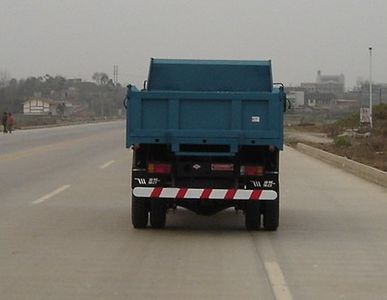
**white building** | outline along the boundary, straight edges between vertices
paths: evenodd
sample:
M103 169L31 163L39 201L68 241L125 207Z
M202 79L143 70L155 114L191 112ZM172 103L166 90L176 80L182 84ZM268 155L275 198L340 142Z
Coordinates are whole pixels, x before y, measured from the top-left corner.
M301 87L308 93L313 93L332 94L336 96L336 97L340 97L344 94L345 90L345 77L343 74L337 75L322 75L321 71L318 71L317 74L316 81L314 82L301 83Z
M26 115L57 115L57 108L60 103L60 102L55 101L48 99L33 97L23 103L23 113Z
M287 93L287 97L291 103L291 106L295 108L305 105L305 100L304 91L290 91L288 92Z

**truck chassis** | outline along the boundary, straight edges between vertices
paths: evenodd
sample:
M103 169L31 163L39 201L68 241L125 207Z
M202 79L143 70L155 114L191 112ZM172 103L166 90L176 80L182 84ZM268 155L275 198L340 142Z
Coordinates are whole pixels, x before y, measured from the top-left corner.
M163 228L166 223L167 211L174 210L179 206L193 211L198 214L210 216L224 209L233 208L237 211L243 211L245 218L245 227L250 230L258 230L262 227L266 230L276 230L279 223L279 181L278 177L279 165L279 150L266 146L249 146L241 147L236 156L228 157L206 156L207 157L190 156L178 157L170 150L168 145L142 144L133 147L132 177L132 223L135 228L145 228L149 223L154 228Z

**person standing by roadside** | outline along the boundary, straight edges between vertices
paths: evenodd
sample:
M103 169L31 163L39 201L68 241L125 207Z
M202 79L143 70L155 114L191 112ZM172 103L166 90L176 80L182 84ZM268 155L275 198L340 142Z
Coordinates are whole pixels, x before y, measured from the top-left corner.
M12 133L15 121L15 120L12 114L10 113L9 112L7 119L7 129L9 133Z
M7 112L4 112L2 117L3 133L7 133L7 122L8 116Z

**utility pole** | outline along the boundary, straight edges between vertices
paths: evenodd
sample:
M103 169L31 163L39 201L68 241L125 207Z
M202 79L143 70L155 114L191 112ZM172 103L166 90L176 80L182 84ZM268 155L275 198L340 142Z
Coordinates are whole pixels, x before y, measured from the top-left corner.
M114 65L113 68L113 83L116 85L118 82L118 65Z
M382 88L379 88L379 104L382 104Z
M371 130L373 125L372 118L372 112L373 96L373 92L372 87L373 83L372 78L372 48L370 45L369 50L369 112L370 126Z

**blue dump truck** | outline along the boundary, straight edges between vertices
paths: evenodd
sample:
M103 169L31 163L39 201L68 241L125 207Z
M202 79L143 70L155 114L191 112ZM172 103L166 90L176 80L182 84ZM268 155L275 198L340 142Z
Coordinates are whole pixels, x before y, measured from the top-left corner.
M144 228L149 224L154 228L165 227L167 211L180 206L202 215L212 215L224 209L233 208L244 212L246 229L257 230L262 227L266 230L276 230L279 223L279 153L283 148L283 113L286 109L286 97L282 84L273 84L270 61L198 60L151 59L148 78L145 82L142 91L129 84L125 101L127 109L127 126L126 147L133 149L131 203L132 223L135 228Z

